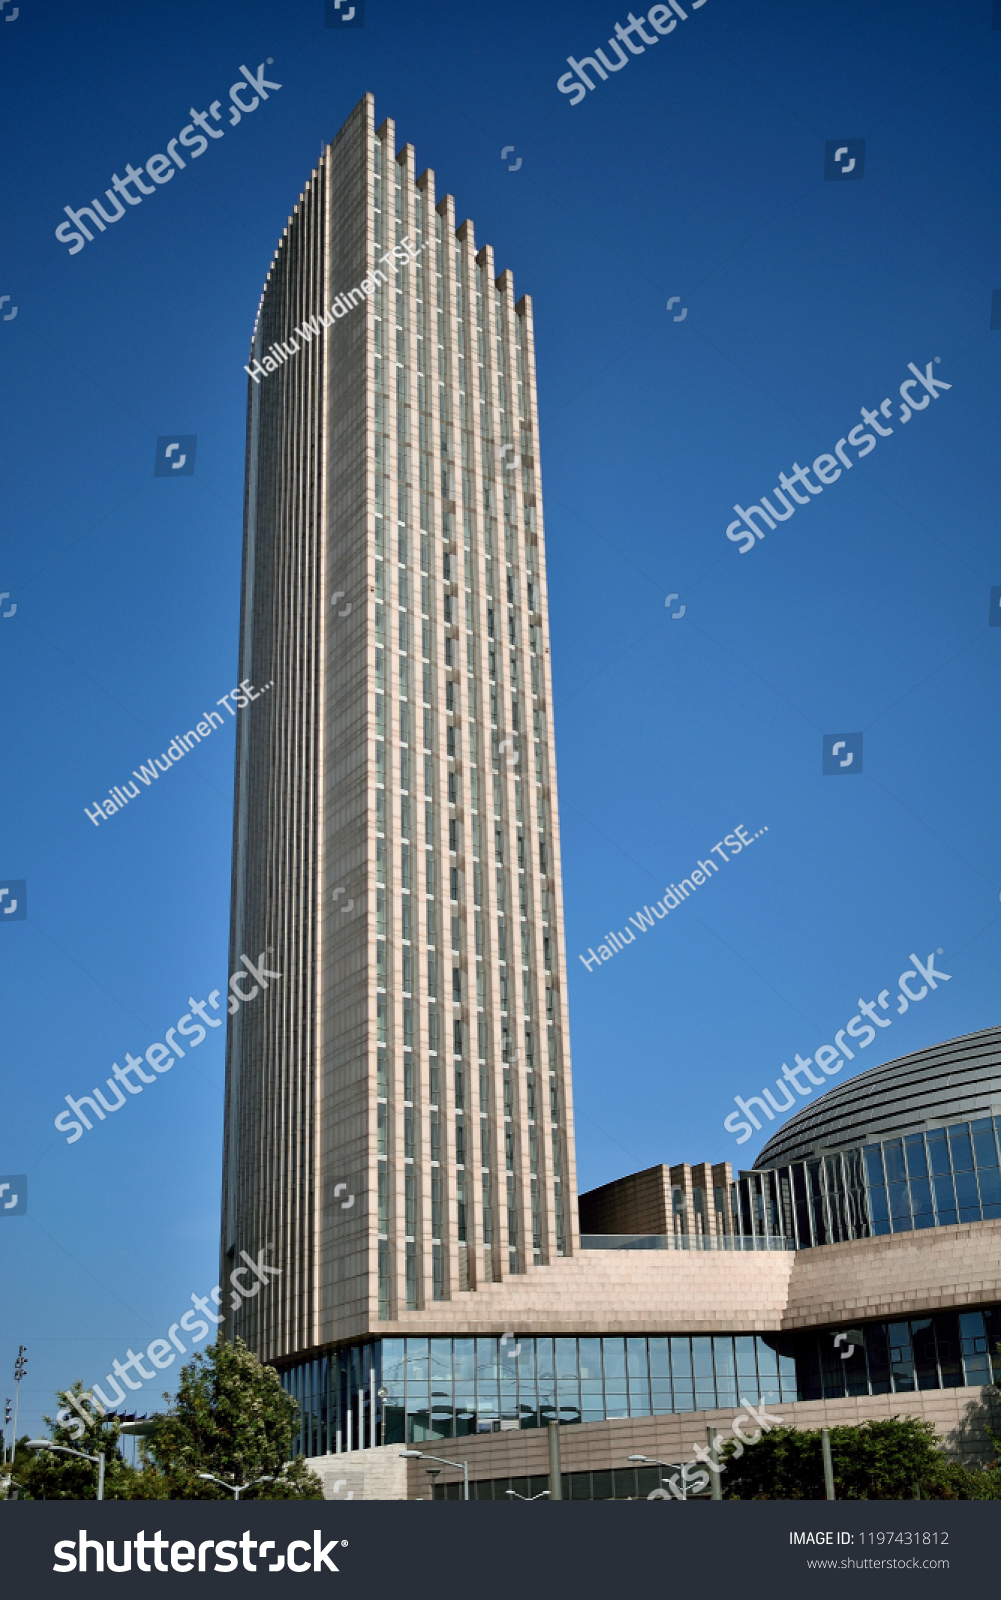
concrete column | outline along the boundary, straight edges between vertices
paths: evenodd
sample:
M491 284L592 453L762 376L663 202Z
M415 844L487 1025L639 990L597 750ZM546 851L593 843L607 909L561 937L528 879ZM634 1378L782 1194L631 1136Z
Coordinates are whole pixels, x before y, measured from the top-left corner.
M832 1501L836 1499L834 1480L829 1428L823 1427L821 1433L824 1475L826 1496L827 1500Z
M559 1500L563 1498L562 1489L560 1435L560 1424L551 1421L548 1426L549 1462L549 1500Z

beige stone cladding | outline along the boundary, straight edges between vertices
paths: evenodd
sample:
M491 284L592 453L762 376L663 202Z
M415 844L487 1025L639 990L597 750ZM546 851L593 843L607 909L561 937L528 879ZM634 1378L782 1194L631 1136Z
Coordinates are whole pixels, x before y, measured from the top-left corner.
M560 1334L599 1329L611 1333L774 1332L907 1317L941 1309L1001 1301L1001 1221L989 1221L793 1252L593 1251L484 1290L468 1303L470 1313L497 1303L511 1332ZM767 1409L788 1425L806 1429L859 1423L871 1418L912 1416L931 1421L947 1452L972 1464L991 1457L989 1434L1001 1431L1001 1396L995 1388L963 1388L775 1404ZM738 1407L573 1425L560 1429L563 1473L626 1467L631 1453L667 1460L692 1459L692 1444L705 1442L707 1425L727 1435ZM457 1460L468 1459L471 1480L544 1475L549 1471L546 1434L543 1429L501 1432L439 1442L424 1447ZM440 1327L441 1332L486 1332L501 1326L495 1315L485 1326L477 1317ZM426 1498L428 1486L419 1462L409 1464L408 1498ZM456 1481L460 1474L445 1468L444 1481Z
M408 1462L401 1458L401 1445L388 1445L373 1448L309 1458L307 1466L321 1478L325 1500L394 1500L419 1497L421 1490L410 1495L408 1480ZM426 1498L428 1480L424 1477L423 1493Z
M572 1255L577 1247L572 1098L532 306L435 183L366 94L321 156L290 215L267 275L251 349L265 376L250 379L240 676L276 687L238 727L230 970L266 949L275 978L256 1002L235 1014L228 1039L221 1282L245 1251L265 1250L281 1276L225 1316L224 1335L240 1335L264 1359L284 1361L401 1325L436 1327L473 1292Z
M767 1331L780 1327L795 1259L793 1252L714 1252L623 1250L586 1250L577 1255L479 1288L476 1294L460 1295L450 1302L427 1307L419 1314L400 1313L393 1322L380 1324L381 1334L495 1334L506 1330L526 1334L630 1333Z
M1001 1221L989 1221L796 1251L593 1250L514 1276L410 1316L404 1312L379 1328L387 1335L411 1332L443 1335L515 1333L567 1335L593 1332L630 1334L774 1332L920 1314L933 1310L1001 1301Z
M925 1311L986 1304L1001 1300L1001 1220L991 1220L824 1246L797 1252L782 1324L783 1330L918 1314Z
M783 1425L806 1429L840 1426L896 1416L910 1416L932 1421L945 1452L972 1465L990 1458L992 1451L987 1431L1001 1429L1001 1397L996 1389L957 1389L797 1403L782 1402L767 1408L769 1417L780 1417ZM642 1454L667 1462L693 1461L693 1445L706 1446L708 1426L727 1437L741 1407L648 1417L594 1422L560 1427L561 1465L563 1474L628 1467L631 1454ZM470 1482L498 1478L548 1475L548 1432L543 1428L455 1438L424 1447L456 1461L468 1460ZM408 1499L427 1497L426 1463L407 1461ZM461 1472L445 1468L440 1483L461 1482ZM743 1430L756 1426L744 1413Z

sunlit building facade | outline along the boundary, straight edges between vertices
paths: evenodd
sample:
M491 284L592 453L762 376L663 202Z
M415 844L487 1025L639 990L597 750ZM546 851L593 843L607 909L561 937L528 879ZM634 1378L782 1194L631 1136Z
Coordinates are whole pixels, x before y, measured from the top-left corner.
M572 1255L576 1247L575 1181L532 311L434 182L365 97L321 157L286 226L265 285L251 347L240 677L275 684L239 726L231 947L282 974L232 1017L229 1037L223 1221L223 1271L246 1244L269 1244L282 1276L231 1314L226 1327L281 1366L340 1349L378 1331L462 1326L455 1309L479 1291Z
M230 971L253 967L233 994L228 1037L220 1281L264 1250L273 1277L224 1303L224 1336L239 1336L277 1369L301 1409L296 1447L341 1486L360 1471L358 1497L417 1492L376 1478L380 1461L407 1471L399 1450L458 1438L485 1497L537 1476L553 1421L579 1493L642 1492L626 1447L673 1453L746 1401L787 1407L792 1421L881 1414L900 1400L950 1425L1001 1368L1001 1207L997 1167L999 1029L847 1081L781 1128L750 1173L720 1163L655 1167L581 1196L578 1222L532 307L436 184L366 95L322 154L287 223L267 276L250 348L240 680L273 686L239 712Z

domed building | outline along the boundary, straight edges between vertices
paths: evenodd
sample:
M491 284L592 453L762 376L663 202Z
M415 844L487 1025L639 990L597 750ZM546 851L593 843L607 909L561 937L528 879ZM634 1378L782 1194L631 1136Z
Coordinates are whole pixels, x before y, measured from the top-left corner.
M474 1498L541 1492L552 1481L545 1424L560 1422L562 1495L574 1498L631 1498L659 1487L660 1469L633 1461L692 1462L754 1407L787 1425L816 1428L900 1415L931 1420L947 1452L971 1465L993 1457L990 1435L1001 1430L1001 1030L993 1027L887 1063L836 1086L777 1130L751 1169L734 1174L728 1163L656 1166L579 1195L580 1247L574 1259L505 1287L511 1321L506 1417L478 1437L452 1438L428 1412L425 1450L466 1459ZM470 1381L480 1368L480 1340L467 1340ZM461 1489L455 1473L435 1494L454 1498ZM395 1351L401 1374L417 1351ZM400 1405L410 1407L409 1390L400 1378ZM415 1472L409 1494L423 1493Z
M788 1120L769 1140L750 1170L733 1175L727 1163L653 1167L579 1196L581 1250L642 1251L633 1281L646 1280L667 1338L646 1340L651 1373L661 1344L670 1346L671 1382L651 1380L653 1421L632 1423L632 1441L649 1456L678 1460L709 1431L726 1433L737 1404L758 1400L779 1410L786 1424L810 1429L902 1414L931 1420L948 1452L971 1463L991 1457L990 1435L1001 1427L1001 1030L994 1027L914 1053L843 1082ZM606 1422L584 1427L588 1435L608 1431L611 1456L626 1413L606 1410ZM604 1498L621 1476L591 1469L591 1494ZM658 1276L669 1263L670 1289L658 1292Z

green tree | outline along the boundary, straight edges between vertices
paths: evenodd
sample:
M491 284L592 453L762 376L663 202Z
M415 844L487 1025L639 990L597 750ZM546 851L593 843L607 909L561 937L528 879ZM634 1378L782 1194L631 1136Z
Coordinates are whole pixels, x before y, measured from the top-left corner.
M1001 1499L1001 1472L996 1461L983 1468L970 1468L950 1461L946 1465L946 1480L951 1493L946 1497L964 1500L984 1500Z
M163 1486L166 1497L173 1499L229 1499L229 1492L197 1475L208 1471L228 1483L243 1484L268 1475L274 1480L247 1490L245 1499L323 1499L322 1483L301 1458L290 1462L291 1443L298 1417L298 1404L282 1387L275 1369L263 1365L239 1338L232 1345L221 1341L201 1352L181 1370L176 1399L142 1449L147 1468Z
M933 1424L914 1417L895 1417L829 1429L836 1496L840 1500L901 1500L911 1498L916 1482L923 1498L995 1498L997 1469L977 1473L949 1460L939 1446ZM738 1456L733 1440L720 1452L727 1463L723 1481L723 1496L730 1499L820 1500L826 1498L820 1430L774 1429Z
M84 1413L93 1417L88 1426L74 1408L65 1420L44 1417L52 1443L94 1456L103 1451L105 1455L104 1499L137 1499L142 1473L125 1461L119 1447L120 1423L114 1415L97 1416L84 1404ZM96 1498L98 1471L97 1463L59 1452L28 1450L26 1437L17 1442L13 1475L22 1497L34 1500L83 1500ZM82 1397L82 1384L78 1378L67 1391L56 1393L62 1411L70 1406L69 1396Z

